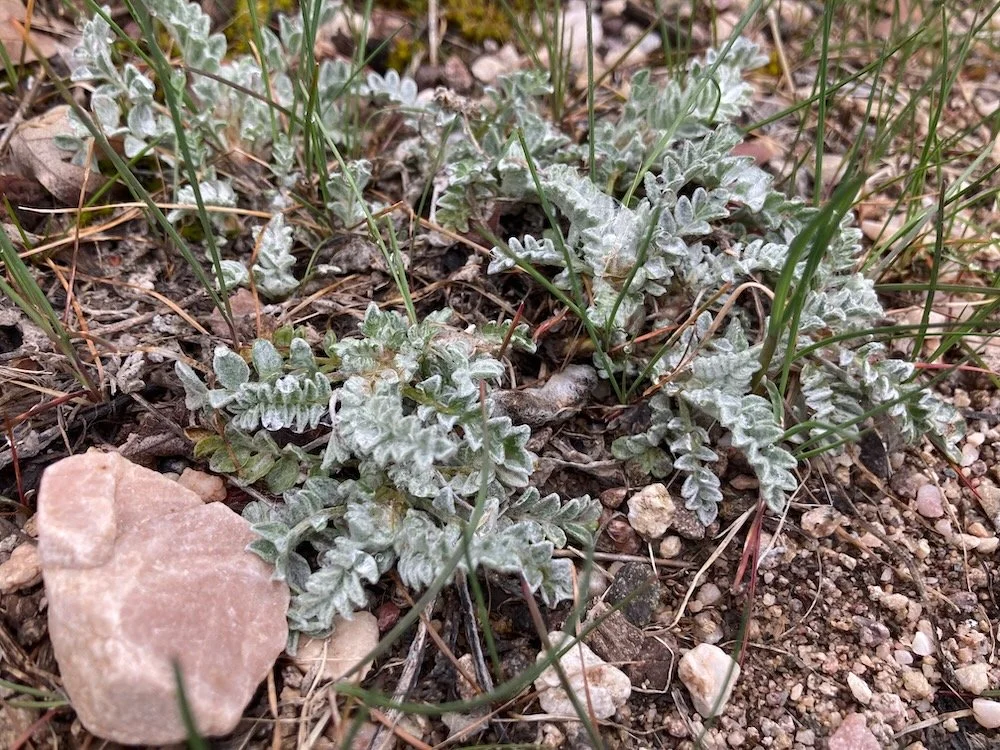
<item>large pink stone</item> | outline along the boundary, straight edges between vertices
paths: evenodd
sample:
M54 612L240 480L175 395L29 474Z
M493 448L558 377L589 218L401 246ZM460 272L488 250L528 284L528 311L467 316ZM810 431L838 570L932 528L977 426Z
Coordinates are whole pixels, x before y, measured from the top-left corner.
M289 594L286 584L271 580L271 568L244 548L254 538L246 521L220 503L205 505L196 494L161 475L112 454L91 453L67 458L45 469L38 500L39 550L49 610L49 632L65 689L83 725L95 735L126 744L166 744L184 739L172 663L179 663L197 728L203 735L216 736L232 732L258 685L286 644Z

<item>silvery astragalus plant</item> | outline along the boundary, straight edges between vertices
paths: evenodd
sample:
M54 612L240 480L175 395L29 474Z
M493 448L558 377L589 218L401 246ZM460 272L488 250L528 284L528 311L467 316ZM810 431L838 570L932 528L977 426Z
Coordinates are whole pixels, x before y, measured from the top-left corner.
M529 484L535 457L525 448L530 430L492 412L490 396L503 374L502 364L490 353L500 347L510 325L464 331L448 326L449 312L437 312L415 326L399 314L370 306L361 327L361 337L325 342L325 356L318 362L303 338L292 338L285 356L270 342L258 339L251 351L251 367L237 353L220 346L214 360L217 387L209 389L187 365L177 364L191 409L224 414L232 433L260 442L263 460L244 450L250 474L244 481L266 478L273 488L285 488L283 503L254 502L244 511L260 538L253 546L295 593L289 617L295 630L314 634L328 629L335 614L349 615L367 602L364 587L395 567L405 585L423 589L444 572L457 550L465 548L457 569L486 569L521 575L550 605L573 594L572 562L552 555L571 538L586 544L595 528L600 506L588 496L563 502L556 494L543 496ZM323 452L292 454L291 473L285 456L265 451L270 439L259 436L282 431L323 435ZM225 458L229 452L219 438L210 438L198 451ZM514 331L511 339L521 347L532 348L523 329Z
M477 101L441 91L422 96L413 81L396 73L356 75L344 61L322 60L317 69L313 127L326 161L343 164L322 183L323 206L345 232L382 207L362 197L375 165L340 154L353 141L350 111L398 122L400 137L390 159L408 173L401 198L413 206L429 196L431 220L449 231L488 233L499 217L539 203L546 218L539 232L499 239L489 269L493 274L525 272L582 317L595 348L594 363L620 396L648 393L649 426L613 441L613 455L656 477L679 471L683 502L707 524L715 518L723 495L715 467L722 450L738 452L757 476L764 501L780 513L796 485L797 454L840 450L873 421L909 439L928 433L952 448L959 434L957 416L914 379L914 368L865 332L877 327L884 312L870 281L860 273L861 237L848 215L835 216L822 252L802 253L795 243L823 213L775 190L769 175L733 150L743 136L733 124L750 101L745 73L765 62L753 45L738 38L665 83L642 71L633 77L619 115L600 119L592 134L594 160L551 121L544 104L552 89L544 73L528 70L502 77ZM563 503L531 488L527 429L491 412L489 395L500 383L502 368L489 351L499 343L493 331L455 332L438 312L418 323L372 308L358 338L327 343L319 360L304 340L253 344L250 368L238 353L220 349L215 358L216 387L209 389L186 367L178 365L190 408L223 414L224 433L202 441L198 453L246 482L262 480L286 502L246 510L261 538L255 547L294 588L293 623L300 631L322 632L336 613L348 613L364 602L364 587L395 565L406 584L426 586L466 532L482 487L486 497L463 567L524 572L549 602L569 594L569 562L550 558L552 549L594 527L596 505L585 499ZM270 102L302 113L302 93L286 61L303 53L302 17L281 17L279 35L262 28L262 56L227 58L225 38L210 33L208 19L195 3L167 0L152 10L186 66L166 83L112 57L109 19L97 14L84 29L75 77L93 84L90 112L107 134L122 137L129 157L152 151L173 171L175 200L189 205L194 191L183 175L197 172L206 203L277 210L290 205L290 191L302 176L301 146L276 121ZM265 298L282 299L298 287L291 250L299 234L279 214L255 231L256 263L231 258L222 266L227 286L252 281ZM220 156L241 149L263 156L272 189L249 196L214 166ZM182 173L173 124L157 103L157 86L171 85L185 96L192 164ZM787 310L770 308L785 281L803 291L794 326L780 327ZM221 245L235 228L219 217L212 222ZM309 5L323 20L342 10L336 3ZM287 438L288 431L310 436L306 448ZM485 422L477 383L487 382ZM63 144L86 154L84 138Z

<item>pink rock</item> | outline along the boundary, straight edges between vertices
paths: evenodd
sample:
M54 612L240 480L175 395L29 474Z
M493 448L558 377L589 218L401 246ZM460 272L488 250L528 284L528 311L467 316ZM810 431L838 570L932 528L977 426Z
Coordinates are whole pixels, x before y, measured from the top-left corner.
M919 514L926 518L941 518L944 514L943 501L940 489L932 484L924 484L917 490L916 497L916 509Z
M857 713L851 713L846 717L838 728L829 739L828 750L880 750L880 744L866 724L866 720L863 714Z
M95 735L125 744L167 744L184 739L172 663L176 660L182 671L187 697L200 733L213 736L233 731L248 701L286 644L289 591L284 583L271 581L271 568L244 548L254 538L246 521L221 503L205 505L197 495L164 477L113 454L90 453L62 460L45 470L39 492L39 550L49 609L49 632L67 694L83 725Z

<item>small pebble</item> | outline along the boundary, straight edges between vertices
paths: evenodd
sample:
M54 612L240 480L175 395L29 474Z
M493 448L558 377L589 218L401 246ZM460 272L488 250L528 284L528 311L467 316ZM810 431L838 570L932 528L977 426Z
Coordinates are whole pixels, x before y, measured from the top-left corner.
M941 518L944 514L943 499L939 488L932 484L926 484L917 489L916 500L916 509L919 514L926 518Z
M994 536L983 539L981 539L977 547L977 552L983 555L993 554L1000 546L1000 539Z
M932 694L933 690L926 677L922 672L911 669L903 673L902 680L904 688L910 693L912 697L920 700L928 697Z
M682 540L677 535L669 535L662 540L659 547L659 553L661 558L670 559L679 555L682 550Z
M989 665L985 663L976 663L955 669L955 675L964 690L975 695L980 695L984 692L989 689Z
M991 533L987 529L983 523L977 521L969 525L967 529L968 533L981 539L990 537Z
M673 520L675 512L675 506L670 494L664 485L660 483L655 483L645 487L628 500L628 519L633 529L647 539L655 539L664 535Z
M928 656L934 653L934 646L932 640L925 633L918 630L915 634L912 641L911 648L914 654L923 657Z
M896 593L886 595L880 600L883 606L891 611L899 613L904 612L909 608L910 600L904 594Z
M880 744L866 725L865 715L858 713L852 713L847 716L836 730L830 737L828 746L830 750L880 750Z
M979 698L973 700L972 710L975 720L983 727L989 729L995 729L1000 727L1000 702Z
M967 442L962 447L960 465L963 467L969 467L978 460L980 455L979 446L974 445Z
M847 683L850 690L855 699L863 705L868 705L872 698L873 692L866 682L857 675L853 673L849 673L847 677Z
M703 585L699 588L695 598L701 602L704 606L712 606L718 603L722 598L722 593L719 587L714 583L709 582Z
M748 474L741 474L732 478L729 483L732 488L741 491L755 489L759 487L759 481L756 476Z
M809 536L816 539L824 538L833 534L843 523L844 517L831 506L821 506L805 512L801 519L801 526L804 532Z
M724 636L724 632L720 623L716 621L709 612L702 612L694 617L694 629L693 636L706 643L714 645L723 640Z
M332 634L326 639L301 638L293 661L300 670L306 672L315 667L323 681L339 681L361 663L361 659L377 646L379 639L377 618L366 610L354 614L350 620L337 616L334 621ZM370 661L351 673L350 680L355 683L362 681L372 667Z
M12 551L9 559L0 565L0 593L9 594L38 584L42 579L41 566L37 546L32 543L23 543Z
M194 492L206 503L226 500L227 493L224 481L221 477L186 467L177 480L180 485Z
M979 548L982 541L979 537L974 536L970 534L961 533L953 535L950 541L953 546L962 551L973 551Z
M689 692L694 708L704 719L722 713L741 671L740 667L726 652L714 645L702 643L683 655L678 666L678 676Z

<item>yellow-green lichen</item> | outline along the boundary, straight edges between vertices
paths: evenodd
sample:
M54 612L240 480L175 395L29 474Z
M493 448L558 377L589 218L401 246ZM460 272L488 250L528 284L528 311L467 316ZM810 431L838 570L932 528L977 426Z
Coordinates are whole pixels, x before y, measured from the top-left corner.
M250 4L251 0L235 0L233 5L232 20L225 30L230 53L245 53L250 51L250 42L255 39L254 30L254 13L251 13ZM255 12L257 23L265 27L276 13L293 14L297 7L297 0L255 0L253 8Z
M456 31L463 37L472 42L481 42L487 39L493 39L500 42L515 41L515 36L511 11L517 19L524 18L534 6L531 0L510 0L505 9L504 4L491 0L439 0L439 12L448 22L450 30ZM427 0L398 0L391 5L419 17L426 17L428 6Z

